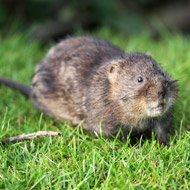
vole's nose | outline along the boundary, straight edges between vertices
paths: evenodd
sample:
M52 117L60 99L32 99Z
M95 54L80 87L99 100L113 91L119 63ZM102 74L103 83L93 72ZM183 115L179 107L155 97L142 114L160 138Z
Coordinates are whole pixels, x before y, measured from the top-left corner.
M158 92L159 99L160 98L162 98L160 99L165 98L166 93L166 89L162 87Z
M166 93L164 89L158 92L158 94L159 96L163 97L167 94Z
M165 99L166 91L167 90L163 89L159 91L158 90L158 94L160 101L160 105L162 105L162 107L165 103Z

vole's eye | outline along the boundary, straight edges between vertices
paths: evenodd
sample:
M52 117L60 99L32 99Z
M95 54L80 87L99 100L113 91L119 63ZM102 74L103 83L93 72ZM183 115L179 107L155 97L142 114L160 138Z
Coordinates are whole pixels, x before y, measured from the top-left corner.
M141 77L139 77L138 80L138 82L143 82L143 78Z

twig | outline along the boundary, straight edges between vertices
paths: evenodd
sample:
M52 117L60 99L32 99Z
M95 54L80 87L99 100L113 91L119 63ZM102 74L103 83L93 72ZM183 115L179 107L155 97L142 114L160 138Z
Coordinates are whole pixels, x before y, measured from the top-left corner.
M59 132L49 131L39 131L35 133L25 134L23 134L21 135L8 138L4 138L3 137L2 142L13 142L27 140L40 137L53 136L58 136L63 135Z

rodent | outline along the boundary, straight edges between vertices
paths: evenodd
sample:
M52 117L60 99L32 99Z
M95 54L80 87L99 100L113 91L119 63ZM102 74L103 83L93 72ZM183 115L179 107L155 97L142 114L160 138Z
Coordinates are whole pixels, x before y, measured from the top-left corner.
M17 89L31 98L37 108L46 114L63 121L68 120L72 121L73 125L77 125L83 121L82 125L85 130L98 133L98 135L101 129L106 137L115 136L121 127L124 137L131 131L132 138L139 134L155 133L160 143L164 144L168 144L166 133L172 119L173 107L177 97L178 87L176 80L169 76L153 58L145 53L136 52L134 53L126 53L106 40L87 36L84 37L71 37L62 41L55 46L51 48L45 57L36 68L32 82L31 87L26 86L4 78L0 78L0 83Z

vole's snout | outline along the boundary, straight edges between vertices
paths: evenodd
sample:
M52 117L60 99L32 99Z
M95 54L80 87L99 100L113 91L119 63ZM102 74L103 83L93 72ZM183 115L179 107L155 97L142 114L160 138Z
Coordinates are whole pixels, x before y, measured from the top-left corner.
M162 89L159 91L158 92L159 104L160 106L164 106L165 104L166 94L166 92L167 94L166 89L162 88L164 89Z
M159 91L158 92L159 97L164 98L166 94L166 90L164 89L163 89Z
M167 92L165 88L163 87L162 86L160 90L158 90L159 106L164 106L166 102L166 98Z
M169 107L169 98L167 86L166 87L164 82L158 82L155 86L153 83L152 88L152 90L150 87L150 95L154 96L151 101L148 101L146 111L147 115L151 117L157 117L157 116L162 114L166 112Z

